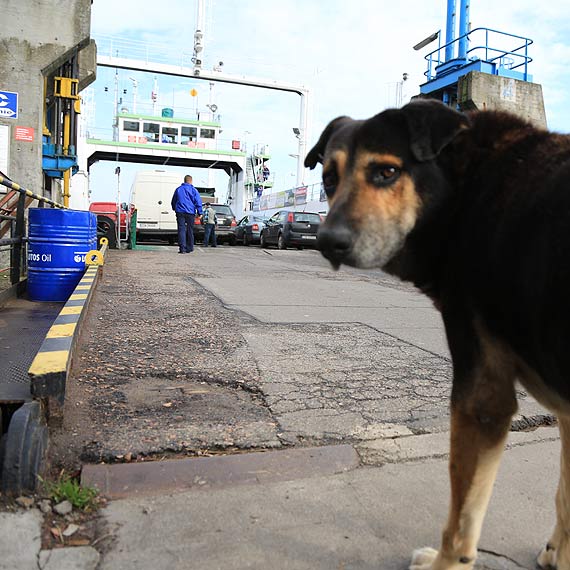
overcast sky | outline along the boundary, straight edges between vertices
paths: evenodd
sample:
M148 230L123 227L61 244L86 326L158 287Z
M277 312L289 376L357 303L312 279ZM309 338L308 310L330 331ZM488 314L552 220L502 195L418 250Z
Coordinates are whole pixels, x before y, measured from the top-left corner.
M311 92L310 122L308 133L308 149L315 142L324 126L338 115L366 118L397 104L396 87L404 72L409 75L404 85L404 100L417 93L427 66L423 56L437 46L437 42L420 51L413 51L412 46L439 29L445 35L446 0L304 0L207 0L203 59L206 70L223 60L225 72L305 85ZM297 154L297 141L291 128L299 125L299 95L216 83L211 93L208 81L178 78L174 80L159 76L159 107L174 107L176 117L189 117L197 103L201 107L210 101L216 103L224 131L221 138L247 140L249 144L268 144L272 157L270 165L276 177L276 191L295 185L296 162L289 154ZM472 28L485 27L533 39L529 54L533 59L530 69L534 82L542 84L548 125L553 131L570 132L569 94L570 90L570 11L566 0L501 2L494 0L471 0L470 19ZM161 3L148 0L93 0L91 33L96 39L112 37L148 42L149 48L163 54L192 52L197 8L197 0L165 0ZM110 128L113 111L114 70L99 68L97 81L93 85L96 103L95 124L97 128ZM133 108L132 76L138 81L137 101L138 111L150 106L153 76L119 71L120 87L128 90L122 106ZM94 200L113 199L115 163L98 163L92 169L91 181ZM150 167L139 165L122 165L122 193L128 192L134 171ZM306 176L306 183L318 181L319 169ZM204 171L194 171L196 183L205 183ZM197 101L188 94L193 87L198 91Z

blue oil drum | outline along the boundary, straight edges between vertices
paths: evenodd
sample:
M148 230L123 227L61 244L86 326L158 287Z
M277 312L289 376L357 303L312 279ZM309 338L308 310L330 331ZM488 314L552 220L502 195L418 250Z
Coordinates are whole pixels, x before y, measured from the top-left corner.
M94 250L98 249L97 236L97 217L95 213L89 212L90 216L89 220L90 230L90 243L91 245L90 250Z
M174 116L174 110L171 108L163 108L162 111L162 117L171 118Z
M28 222L29 226L28 237L28 297L34 301L66 302L85 272L85 259L86 255L96 242L96 223L92 219L92 212L75 210L43 208L30 208Z

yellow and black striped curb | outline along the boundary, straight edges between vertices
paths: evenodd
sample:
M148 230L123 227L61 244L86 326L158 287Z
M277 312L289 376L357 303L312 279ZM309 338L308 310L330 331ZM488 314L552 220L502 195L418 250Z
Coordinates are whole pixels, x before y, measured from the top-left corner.
M49 330L28 372L30 380L32 396L37 399L50 397L56 398L62 406L64 402L66 382L71 365L73 354L79 333L79 328L94 290L98 275L99 265L89 265L80 281ZM106 252L107 247L105 243L101 250L103 256Z

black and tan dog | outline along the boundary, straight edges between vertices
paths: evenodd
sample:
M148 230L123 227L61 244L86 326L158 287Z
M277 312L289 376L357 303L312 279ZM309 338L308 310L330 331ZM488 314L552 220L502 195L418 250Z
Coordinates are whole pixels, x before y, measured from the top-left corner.
M322 179L331 209L318 234L318 247L335 268L342 264L363 268L379 268L415 284L431 298L442 314L453 363L450 466L451 505L439 552L429 548L414 552L411 570L466 570L473 567L482 523L512 417L517 408L514 384L516 380L559 417L562 451L560 480L556 501L557 514L555 531L537 560L542 568L570 569L570 137L543 131L512 115L490 110L463 115L437 102L419 100L399 109L387 110L364 122L341 117L330 123L304 161L308 168L323 163Z

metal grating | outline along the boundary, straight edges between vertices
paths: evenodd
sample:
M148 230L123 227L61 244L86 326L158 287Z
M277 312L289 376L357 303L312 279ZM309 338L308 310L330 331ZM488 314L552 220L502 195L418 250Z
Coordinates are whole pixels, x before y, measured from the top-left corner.
M0 309L0 403L7 403L31 400L28 370L48 331L62 307L64 303L46 303L32 302L25 299L13 299Z

